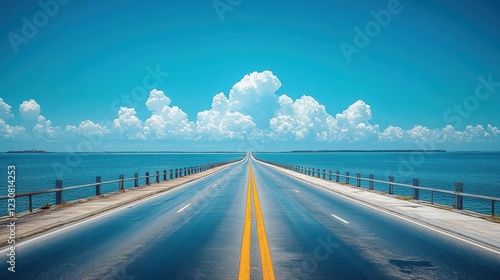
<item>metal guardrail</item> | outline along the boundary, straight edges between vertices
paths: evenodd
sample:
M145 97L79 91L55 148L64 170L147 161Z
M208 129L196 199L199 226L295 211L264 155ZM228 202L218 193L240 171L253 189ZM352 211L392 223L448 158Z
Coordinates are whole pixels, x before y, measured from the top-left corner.
M500 198L482 195L466 193L463 192L464 187L462 182L455 182L455 191L445 190L419 186L419 179L413 178L413 185L394 182L394 176L389 176L389 181L375 180L373 174L369 174L369 178L363 177L362 178L360 173L356 173L356 176L351 176L348 170L343 176L338 169L334 174L331 169L327 172L325 169L306 167L295 165L267 161L259 159L260 161L287 169L303 174L332 181L335 176L335 182L342 183L340 178L344 179L346 184L350 185L350 179L356 180L356 187L361 187L361 182L365 181L369 182L369 189L374 190L374 183L388 184L388 194L394 194L394 186L398 186L412 189L412 199L416 200L420 200L420 190L431 192L431 204L434 204L434 193L440 193L455 196L455 201L454 208L458 210L463 210L463 198L467 197L491 201L491 217L495 217L495 202L500 202Z
M139 187L139 179L146 179L146 186L151 185L151 176L157 184L161 182L160 178L163 177L163 181L166 181L194 174L220 166L236 162L241 160L230 161L220 162L194 166L171 169L168 171L164 169L162 174L158 171L152 175L147 171L145 176L140 176L136 172L134 177L128 178L124 178L124 175L119 175L119 179L109 181L101 182L101 176L96 176L96 183L91 183L63 188L63 180L59 179L55 181L55 188L51 189L15 194L15 198L28 196L29 202L29 212L33 212L33 203L32 196L50 193L55 193L55 204L59 205L63 203L63 191L94 187L96 188L96 196L102 195L101 186L108 184L119 183L119 190L124 190L124 182L134 180L134 188ZM13 198L6 195L0 196L0 200Z

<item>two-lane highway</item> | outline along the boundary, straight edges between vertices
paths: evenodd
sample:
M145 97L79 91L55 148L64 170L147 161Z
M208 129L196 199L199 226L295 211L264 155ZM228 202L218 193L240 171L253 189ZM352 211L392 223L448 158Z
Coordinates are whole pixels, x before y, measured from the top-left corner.
M406 220L377 210L292 178L250 158L227 168L211 176L174 190L63 229L28 240L16 247L16 273L8 272L6 251L1 252L0 279L235 279L273 277L282 279L500 279L500 255L469 244Z

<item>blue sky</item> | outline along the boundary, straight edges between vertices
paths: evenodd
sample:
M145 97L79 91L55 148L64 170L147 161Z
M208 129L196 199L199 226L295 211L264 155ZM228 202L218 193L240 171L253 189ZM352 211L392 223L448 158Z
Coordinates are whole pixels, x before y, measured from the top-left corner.
M57 151L84 150L198 150L253 149L257 150L418 148L423 145L451 150L500 150L500 116L498 110L500 101L500 49L500 6L494 1L355 1L262 1L258 0L184 1L109 1L105 4L78 1L48 0L30 3L8 0L0 3L0 62L0 136L1 150L38 148ZM223 108L212 107L213 100L224 102ZM345 46L356 51L347 56Z

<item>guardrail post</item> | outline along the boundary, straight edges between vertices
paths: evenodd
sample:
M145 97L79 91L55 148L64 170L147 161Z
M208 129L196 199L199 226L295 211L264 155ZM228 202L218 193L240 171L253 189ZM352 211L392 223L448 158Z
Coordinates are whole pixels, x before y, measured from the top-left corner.
M326 179L326 172L324 168L323 171L323 179Z
M374 181L373 183L374 176L373 174L369 174L369 180L370 178L369 185L369 189L372 190L374 189Z
M463 193L463 188L464 190L463 183L459 182L456 182L455 185L455 194L456 192L455 199L455 205L456 209L461 210L463 210L463 196L462 196L458 194ZM494 208L493 209L494 211Z
M340 180L340 172L338 169L336 172L336 182L339 182Z
M361 187L361 178L360 180L361 174L359 173L357 173L357 186L358 188Z
M390 184L394 182L394 177L393 175L389 175L389 194L394 194L394 184Z
M136 173L134 175L134 186L136 189L139 185L139 175L140 174Z
M167 170L163 170L163 180L166 181L167 181Z
M178 170L176 167L175 172L175 178L179 177L178 176Z
M101 176L96 176L96 196L102 195L101 194Z
M346 178L345 181L346 179L345 183L347 184L351 184L349 182L349 171L346 171Z
M146 172L146 185L150 185L150 173L148 172Z
M332 181L332 170L329 170L329 181Z
M321 169L319 168L317 168L317 178L320 178L321 176Z
M119 175L120 182L119 183L119 190L124 190L124 175Z
M33 211L32 200L32 195L29 195L29 212L32 212Z
M159 171L156 171L156 183L159 183L160 181L160 175Z
M492 218L495 217L495 200L492 200L492 207L491 216Z
M418 188L414 188L413 191L413 199L415 200L419 200L419 190ZM419 180L416 178L414 178L413 181L413 186L419 186Z
M183 169L183 177L187 175L187 170L185 166Z
M61 189L61 191L57 191L56 194L56 205L60 205L63 201L62 194L63 184L63 180L59 179L57 179L55 185L56 189Z

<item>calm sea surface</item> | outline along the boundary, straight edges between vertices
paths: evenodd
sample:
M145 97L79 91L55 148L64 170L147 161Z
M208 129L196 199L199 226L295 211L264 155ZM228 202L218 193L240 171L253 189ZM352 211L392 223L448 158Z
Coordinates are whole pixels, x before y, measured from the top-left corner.
M388 181L388 176L392 174L395 178L395 182L412 184L413 178L418 178L421 186L439 189L454 190L455 182L462 182L464 186L464 192L496 197L500 197L500 153L486 152L445 152L441 153L407 152L384 152L376 153L336 152L334 153L259 153L254 155L258 158L265 160L333 171L339 170L342 175L347 171L354 176L359 172L363 178L373 174L376 179ZM464 198L464 209L491 214L491 201L487 201L468 198ZM435 194L435 202L449 206L454 203L454 196ZM411 195L411 190L395 186L395 193L401 195ZM420 195L421 199L430 201L431 197L430 192L421 191ZM384 184L375 184L375 189L382 191L388 191L388 186ZM496 213L500 213L500 202L496 202ZM362 182L362 187L368 188L368 182ZM350 183L355 185L355 180L351 179Z
M159 171L167 170L211 163L240 159L244 157L244 153L203 153L199 154L183 153L128 153L78 154L56 153L27 153L23 154L1 153L0 158L0 179L1 185L0 195L7 195L8 178L7 173L8 165L16 165L16 193L19 194L32 191L51 189L55 188L55 179L63 179L64 187L94 183L97 176L101 176L103 181L117 180L122 173L126 178L134 177L135 172L144 177L147 171L152 175ZM68 201L88 197L95 196L95 187L80 189L63 192L63 200ZM33 207L38 208L46 203L55 204L55 193L33 196ZM16 199L16 213L28 210L28 197L20 197ZM102 185L102 192L106 193L118 190L118 183ZM7 214L7 200L0 200L0 217ZM125 181L125 188L133 187L134 181ZM145 179L140 179L139 185L145 185ZM156 180L151 177L151 181Z

